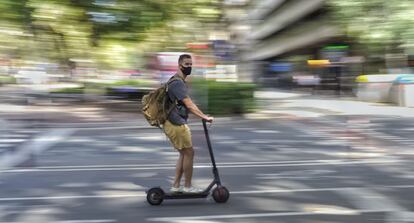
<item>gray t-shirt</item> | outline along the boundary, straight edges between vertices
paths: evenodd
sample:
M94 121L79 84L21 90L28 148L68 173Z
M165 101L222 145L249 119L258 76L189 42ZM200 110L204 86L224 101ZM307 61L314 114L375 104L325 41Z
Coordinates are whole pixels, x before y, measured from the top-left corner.
M168 84L168 94L169 98L172 103L178 102L177 106L174 108L172 110L168 117L168 120L172 123L176 125L178 125L187 124L188 114L189 113L182 101L184 98L189 97L188 94L188 90L186 85L184 81L180 79L176 80L174 80Z

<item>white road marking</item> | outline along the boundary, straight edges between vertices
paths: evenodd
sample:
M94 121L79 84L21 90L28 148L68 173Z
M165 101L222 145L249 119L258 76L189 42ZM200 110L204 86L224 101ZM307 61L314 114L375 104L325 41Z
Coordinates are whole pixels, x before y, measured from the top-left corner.
M28 134L33 133L37 133L40 131L38 130L16 130L17 131L15 132Z
M53 129L55 130L50 130L46 133L41 135L34 139L27 141L22 145L18 148L17 148L15 153L7 154L1 157L0 158L0 169L6 169L17 165L33 155L36 155L49 148L62 140L73 133L75 130L61 129Z
M4 202L11 201L20 201L43 200L61 200L70 199L107 198L118 198L141 197L146 197L146 193L143 191L133 193L116 194L98 195L90 195L68 196L56 196L22 197L6 197L0 198L0 201ZM274 194L283 193L288 193L311 192L324 192L341 191L345 191L361 189L366 189L368 188L356 187L335 187L333 188L316 188L294 189L286 189L264 190L258 190L236 191L230 191L230 195L241 194L265 194L276 193ZM380 186L376 186L375 188L414 188L414 185L392 185L390 186L384 185Z
M361 189L357 187L335 187L333 188L316 188L296 189L285 189L265 190L257 190L243 191L239 191L229 192L232 194L253 194L272 193L287 193L308 192L316 192L337 191L342 191L346 190ZM414 188L414 185L397 185L393 186L379 186L375 188Z
M1 137L8 139L6 138L23 138L29 136L26 134L6 134Z
M274 130L253 130L250 132L256 133L265 134L280 133L280 131Z
M117 222L117 220L113 219L97 219L95 220L68 220L52 221L47 221L50 223L102 223ZM4 223L24 223L22 222L1 222Z
M322 208L310 209L306 211L294 212L296 211L288 212L259 213L241 214L215 215L194 216L172 217L162 217L148 218L147 221L174 222L190 222L202 220L232 219L241 218L254 218L277 217L302 216L327 215L339 215L343 216L348 215L360 215L366 213L385 213L385 222L396 223L414 222L414 213L397 204L388 198L375 192L369 188L356 188L334 188L312 189L277 190L266 191L265 193L296 192L334 191L338 192L351 201L358 209L340 209ZM233 194L253 194L257 191L242 191L230 193ZM394 187L408 186L414 187L414 185L402 185Z
M338 177L338 175L335 175L336 171L328 170L295 170L291 171L284 171L280 173L262 173L256 174L256 178L259 179L263 180L282 179L309 179L317 177Z
M304 166L315 166L338 165L344 165L367 164L373 164L380 165L392 163L401 163L401 161L395 160L383 160L375 159L371 160L366 160L351 161L343 160L338 160L325 162L303 163L297 163L277 164L279 163L264 164L259 162L256 164L240 164L228 165L218 164L217 167L220 168L249 168L272 167L281 167ZM145 166L119 167L111 167L79 168L48 168L42 169L38 168L22 169L18 169L0 170L0 173L11 173L50 172L63 172L86 171L117 171L140 170L166 170L175 169L175 165L173 164L167 166L155 165L157 166ZM211 164L199 164L194 166L194 168L211 168Z
M400 130L407 131L414 131L414 128L405 128L403 129Z
M42 196L36 197L22 197L0 198L0 201L21 201L40 200L57 200L76 199L99 198L115 198L140 197L144 197L147 195L143 192L139 193L120 194L110 195L89 195L69 196L50 196L40 197Z
M355 188L351 189L347 189L343 190L337 192L347 199L356 207L360 209L369 209L382 210L387 211L385 221L386 223L405 222L414 222L414 214L408 210L404 207L400 205L392 199L384 195L369 189L365 188Z
M279 161L259 161L237 162L221 162L216 164L221 165L239 165L262 164L281 164L302 163L316 163L320 162L320 163L345 162L350 160L336 159L324 159L322 160L314 159L312 160L301 160ZM109 167L113 168L122 167L147 167L170 166L175 166L175 163L165 163L161 164L132 164L110 165L93 165L71 166L40 166L36 168L44 169L69 168L105 168ZM199 165L208 165L211 163L199 163Z
M383 211L371 210L352 210L340 212L341 211L330 213L332 212L320 210L316 211L299 212L285 212L263 213L241 214L217 215L194 216L186 217L167 217L149 218L145 220L151 221L172 222L178 222L202 220L223 219L248 218L271 217L279 217L300 216L304 216L327 215L359 215L365 213L375 213Z
M26 139L0 139L0 143L17 143L26 141Z

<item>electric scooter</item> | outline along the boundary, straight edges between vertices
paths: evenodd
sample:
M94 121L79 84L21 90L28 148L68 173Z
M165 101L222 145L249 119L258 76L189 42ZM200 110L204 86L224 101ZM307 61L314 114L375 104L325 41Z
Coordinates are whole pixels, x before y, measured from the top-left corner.
M230 194L227 188L221 185L221 183L212 148L206 123L204 119L202 122L207 143L208 149L213 167L212 171L214 178L208 187L203 191L199 193L170 192L165 192L159 187L154 187L146 191L147 195L147 200L149 204L154 205L160 205L164 199L186 199L201 198L205 198L209 195L212 188L216 186L212 192L212 196L216 203L225 203L229 198Z

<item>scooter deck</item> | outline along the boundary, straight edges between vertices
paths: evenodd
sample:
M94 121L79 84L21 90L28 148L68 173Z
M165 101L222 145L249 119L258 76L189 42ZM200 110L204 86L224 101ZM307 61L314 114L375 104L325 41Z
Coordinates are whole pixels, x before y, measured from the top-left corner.
M203 192L201 193L165 193L164 195L164 199L184 199L201 198L205 198L210 194L207 192Z

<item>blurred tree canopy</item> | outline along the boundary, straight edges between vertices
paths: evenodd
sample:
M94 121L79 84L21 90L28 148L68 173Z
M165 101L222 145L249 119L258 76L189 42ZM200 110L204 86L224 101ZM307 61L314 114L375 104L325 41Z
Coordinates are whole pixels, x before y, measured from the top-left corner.
M0 5L0 53L5 53L9 55L26 59L35 58L42 58L61 64L69 64L72 58L91 59L104 66L116 68L134 66L134 58L146 51L157 50L167 47L182 47L186 41L194 41L206 32L206 24L214 24L220 17L220 0L214 0L80 0L1 0Z
M414 5L412 0L371 0L367 1L363 0L330 0L326 2L332 7L334 20L345 28L346 34L357 39L370 49L390 52L396 49L409 51L413 49L414 45Z

